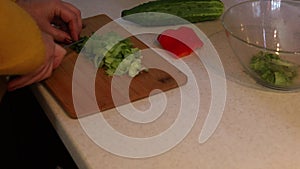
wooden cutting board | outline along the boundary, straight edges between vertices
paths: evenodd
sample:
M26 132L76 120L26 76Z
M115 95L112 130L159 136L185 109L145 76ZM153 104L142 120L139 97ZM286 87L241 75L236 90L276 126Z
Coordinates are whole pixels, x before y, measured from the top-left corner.
M84 111L76 112L73 104L72 91L72 79L74 71L74 66L78 57L76 52L69 50L66 56L59 67L54 71L51 77L43 82L48 89L58 101L71 118L77 118L103 111L141 99L148 97L150 93L155 95L154 89L158 89L162 91L166 91L177 87L183 85L187 82L187 78L185 74L180 71L156 53L150 49L143 43L133 36L130 36L130 38L137 48L144 49L142 52L143 58L142 62L145 66L150 68L148 72L144 72L140 74L132 79L125 75L125 76L114 77L118 84L128 83L130 80L129 89L125 89L121 86L116 85L112 85L112 78L106 75L103 69L99 69L96 73L95 82L95 92L96 101L98 105L98 109L92 109L88 107L86 103L93 102L92 97L86 94L87 87L76 88L76 93L81 95L85 103L82 104L81 110L86 110ZM127 31L116 23L111 20L108 16L102 14L97 16L92 17L82 20L85 27L82 32L82 36L90 35L100 29L112 30L129 37ZM94 66L87 58L85 62L87 68L80 70L83 78L81 81L89 78L89 76L93 76L90 72L90 67ZM112 96L112 90L114 98L117 98L118 103L116 104ZM163 69L157 69L157 67L163 67ZM129 92L123 92L127 90Z

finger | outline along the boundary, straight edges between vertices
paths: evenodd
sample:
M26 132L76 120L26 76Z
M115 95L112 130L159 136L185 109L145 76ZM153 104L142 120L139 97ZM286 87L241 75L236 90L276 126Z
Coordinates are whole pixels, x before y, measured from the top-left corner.
M70 31L71 36L76 42L79 38L79 35L81 31L81 24L79 24L80 21L78 19L79 15L68 8L64 5L60 8L58 13L56 15L60 16L63 21L67 23Z
M71 43L72 41L72 39L69 34L55 27L49 23L45 22L43 26L42 30L48 34L51 35L51 36L55 41L67 43Z
M62 20L60 17L55 16L52 20L51 22L52 26L54 26L56 28L68 33L70 32L67 24L63 21Z
M47 30L47 33L51 34L53 36L54 40L59 42L70 43L72 42L72 38L71 37L68 33L64 31L54 27L50 25Z
M12 80L8 83L8 91L12 91L18 89L32 84L36 82L39 82L51 76L52 70L52 63L51 63L42 67L36 71L32 73L18 77Z
M65 5L71 10L78 15L76 15L77 17L78 23L78 27L81 32L83 25L82 27L83 23L82 22L81 11L73 5L67 2L64 2L64 6Z
M8 91L12 91L26 86L30 85L34 83L39 82L46 78L46 77L48 77L52 74L48 75L37 74L37 76L28 75L24 75L19 77L15 79L14 79L8 83ZM45 77L45 78L41 78L42 76Z
M66 50L62 47L61 46L56 44L55 47L54 58L53 65L53 69L56 69L61 63L66 53Z

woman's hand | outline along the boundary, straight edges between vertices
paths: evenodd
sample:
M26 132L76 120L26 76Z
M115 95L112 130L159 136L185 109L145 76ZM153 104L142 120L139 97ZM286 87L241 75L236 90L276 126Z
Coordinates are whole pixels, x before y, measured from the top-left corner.
M40 66L40 68L33 72L25 75L18 76L10 80L8 84L8 91L12 91L19 88L32 84L36 82L39 82L51 76L53 70L58 67L63 59L65 54L66 54L66 50L60 46L55 43L52 37L46 33L42 33L42 35L46 50L46 57L43 65Z
M79 38L79 36L82 28L81 11L71 4L60 0L18 0L17 3L31 15L37 23L41 30L53 36L55 40L61 42L70 43L73 41L77 41Z
M11 91L34 83L39 82L51 76L53 70L59 66L67 51L59 45L54 42L56 41L70 43L78 40L82 27L81 13L77 8L70 4L66 2L59 0L17 0L17 4L30 14L36 22L40 29L42 33L43 40L45 45L46 52L44 64L40 66L40 68L35 71L25 75L18 76L10 80L8 84L8 90Z

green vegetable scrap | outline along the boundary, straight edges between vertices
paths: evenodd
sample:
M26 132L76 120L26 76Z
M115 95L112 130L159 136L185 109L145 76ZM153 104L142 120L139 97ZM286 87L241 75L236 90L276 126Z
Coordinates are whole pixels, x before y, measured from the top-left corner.
M142 65L142 57L140 49L133 46L133 43L128 38L124 39L121 36L114 32L109 32L102 35L95 35L91 36L87 42L83 47L81 51L84 55L90 59L96 67L100 68L104 68L106 73L110 76L117 75L121 75L128 74L131 78L139 74L139 72L148 70Z
M70 49L74 50L75 52L79 53L89 38L88 36L82 36L84 37L80 37L80 40L79 38L78 43L76 43L70 46Z
M283 60L278 56L280 55L260 51L260 52L252 57L250 63L250 68L259 75L261 79L270 84L277 86L287 86L291 85L293 80L297 75L297 70L299 66L295 64L285 60Z

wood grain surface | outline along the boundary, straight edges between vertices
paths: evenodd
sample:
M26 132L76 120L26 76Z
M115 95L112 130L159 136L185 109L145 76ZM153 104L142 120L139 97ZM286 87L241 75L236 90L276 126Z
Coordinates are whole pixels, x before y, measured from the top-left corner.
M126 30L113 21L107 16L102 14L97 16L91 17L83 20L85 27L82 32L82 36L86 35L90 35L95 32L100 33L107 31L115 31L124 36L128 36L137 48L143 49L142 52L143 58L142 63L149 68L149 72L144 72L133 78L126 75L122 76L116 76L110 77L106 75L103 69L98 69L95 73L93 64L89 60L82 57L73 51L69 50L61 65L54 71L51 77L43 82L48 89L53 95L71 118L77 118L103 111L141 99L148 97L150 93L155 95L154 89L158 89L162 91L166 91L177 87L183 85L187 82L187 78L185 74L180 71L136 38L134 36L130 36ZM84 64L84 69L80 69L76 74L77 78L73 80L74 70L74 66L78 61L79 57L83 66ZM80 111L75 111L73 98L74 93L83 98L77 105L77 110L79 106ZM88 106L94 102L94 98L95 96L98 107ZM72 86L74 89L74 84L77 85L76 92L72 92ZM84 85L87 83L91 83L92 84ZM96 90L89 91L94 88Z

